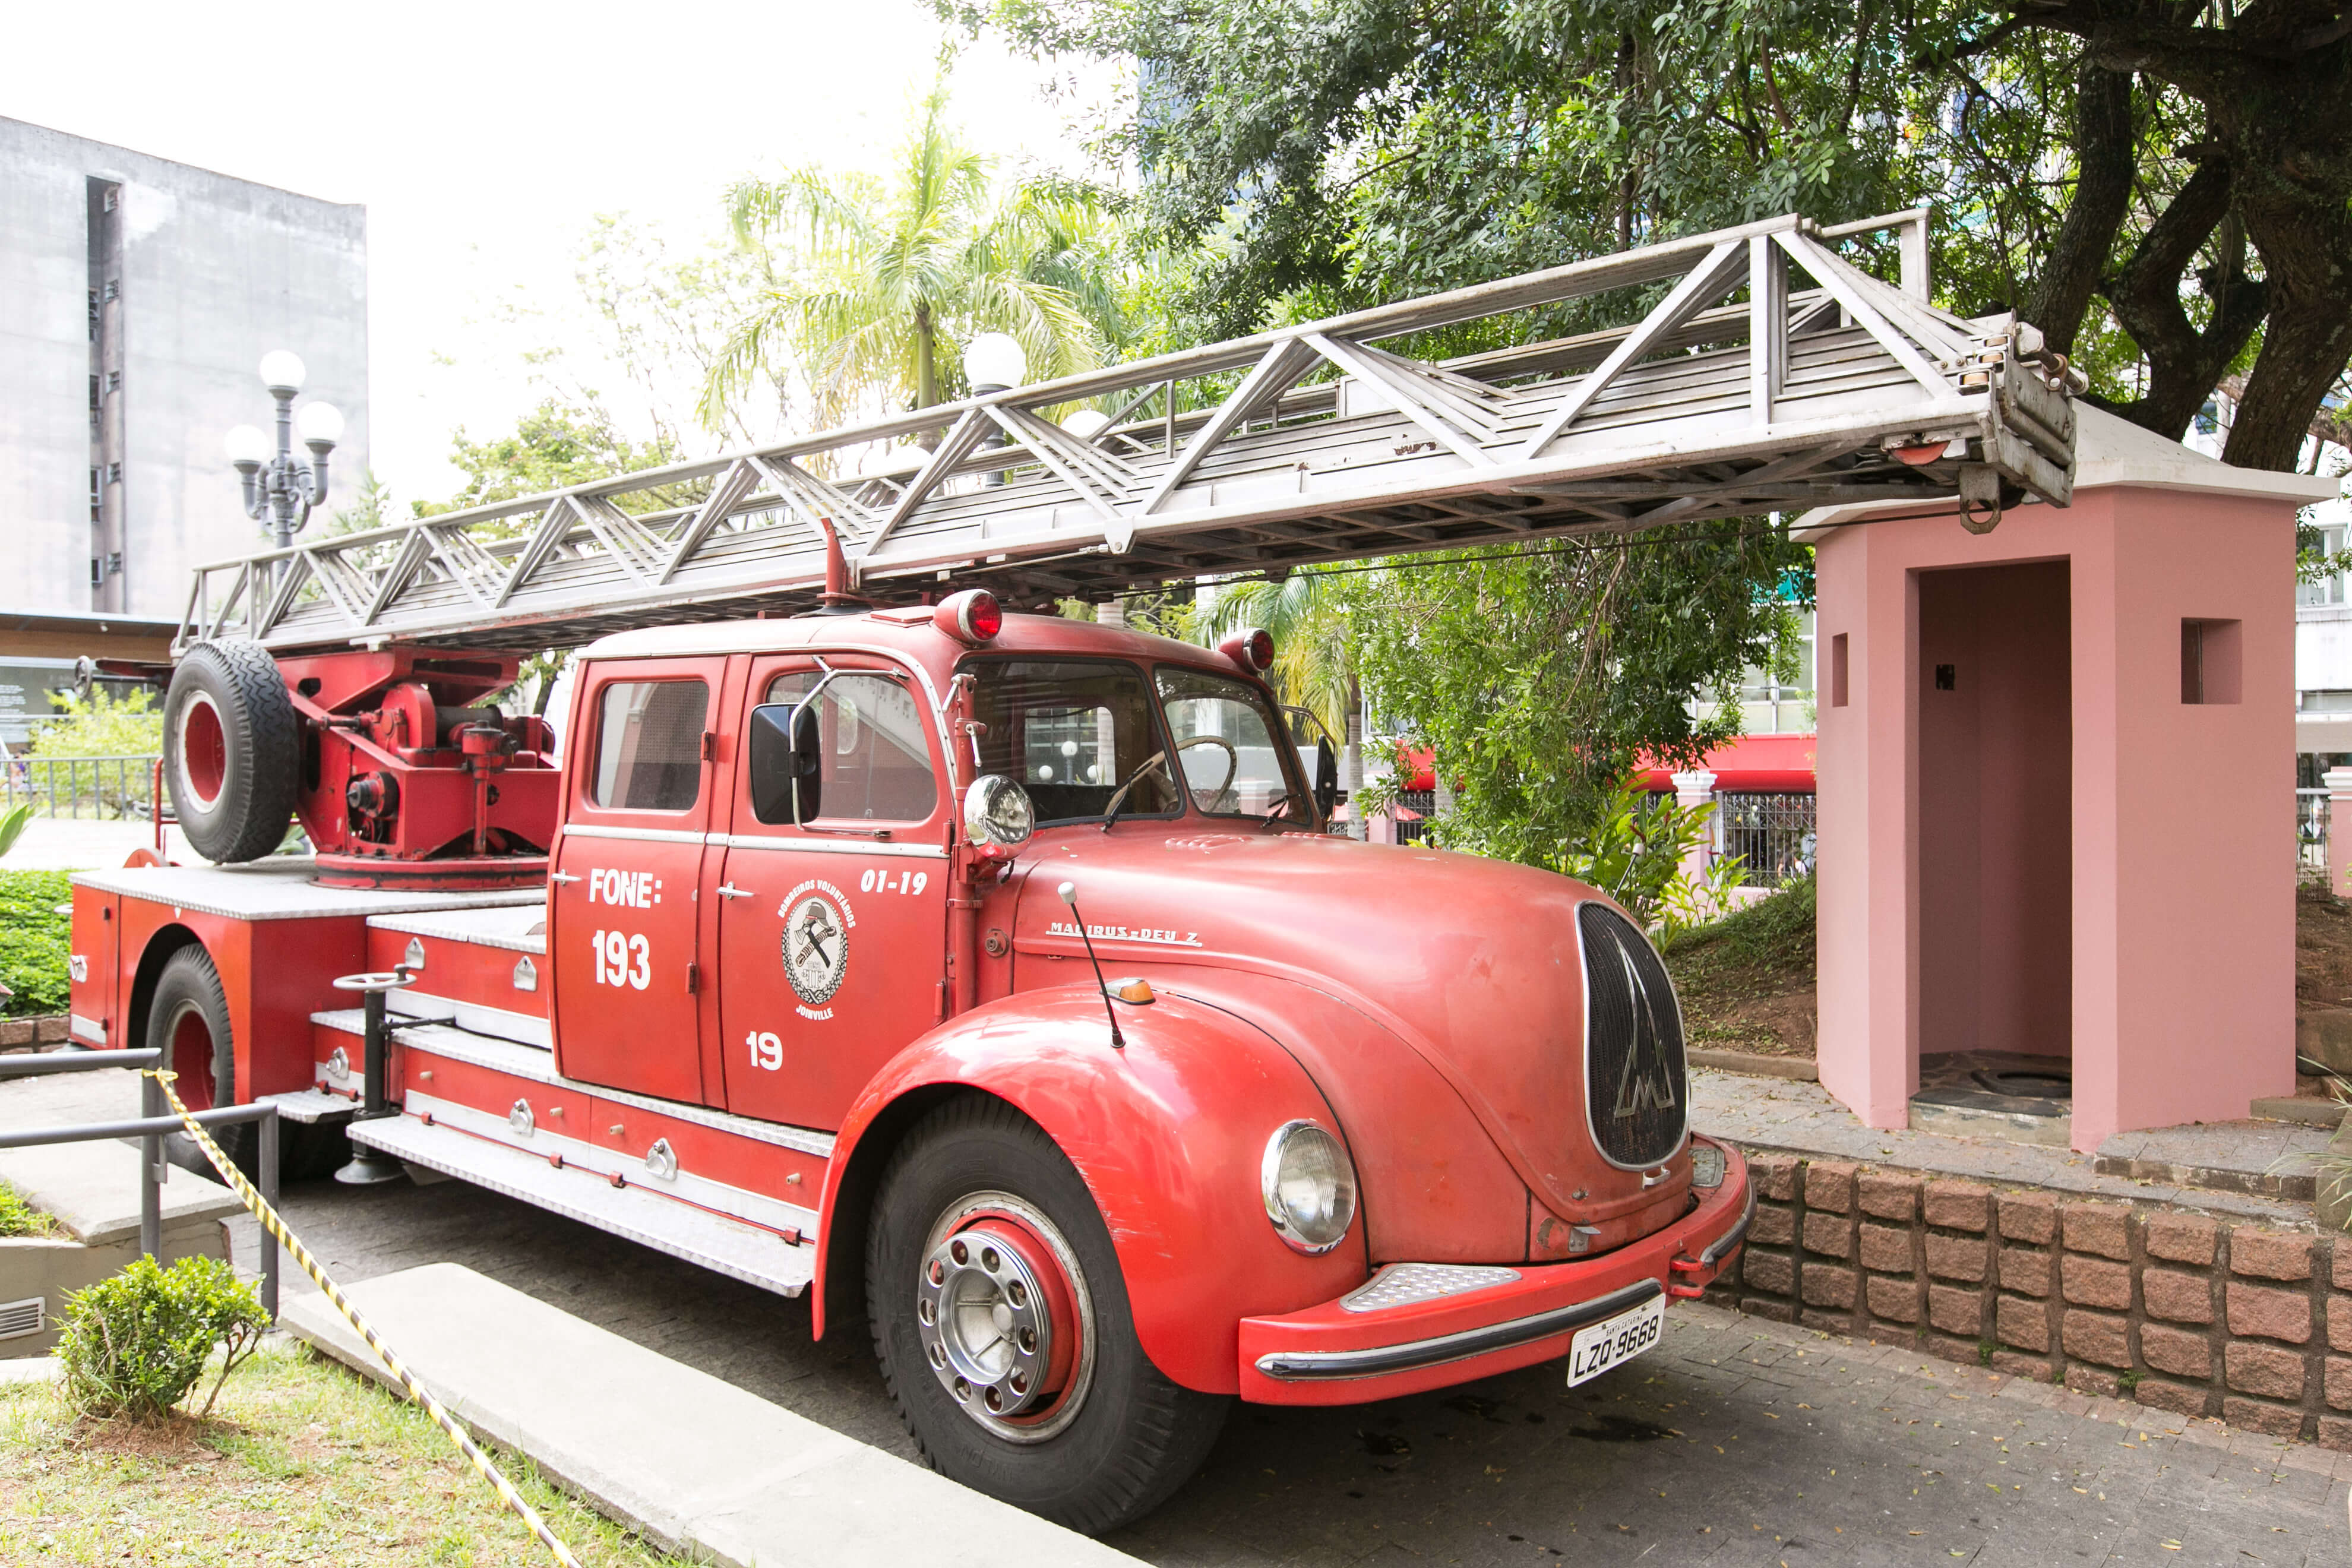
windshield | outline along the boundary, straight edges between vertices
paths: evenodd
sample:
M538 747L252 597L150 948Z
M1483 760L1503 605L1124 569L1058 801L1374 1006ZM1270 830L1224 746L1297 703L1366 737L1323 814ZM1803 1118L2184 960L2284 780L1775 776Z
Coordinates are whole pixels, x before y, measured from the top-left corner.
M1020 781L1034 804L1038 825L1102 817L1120 785L1132 784L1118 805L1120 817L1173 816L1180 809L1140 671L1122 662L1073 659L976 660L972 713L986 729L977 739L979 771Z
M1313 814L1286 759L1288 749L1273 711L1259 689L1239 679L1196 669L1162 666L1156 672L1156 681L1183 778L1196 809L1204 815L1265 820L1276 816L1306 825Z

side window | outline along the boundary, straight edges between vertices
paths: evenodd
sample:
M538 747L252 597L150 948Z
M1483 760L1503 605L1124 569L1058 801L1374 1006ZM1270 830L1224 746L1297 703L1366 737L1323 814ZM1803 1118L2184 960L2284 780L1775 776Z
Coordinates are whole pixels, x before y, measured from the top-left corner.
M611 809L687 811L697 804L701 773L700 738L705 727L709 698L708 687L698 679L613 682L603 689L598 706L598 739L589 797L593 805Z
M938 800L938 788L927 741L928 715L920 701L903 681L878 674L842 673L826 684L817 702L822 753L819 817L919 823L931 816ZM772 679L761 701L768 704L796 703L816 683L816 672L790 672Z

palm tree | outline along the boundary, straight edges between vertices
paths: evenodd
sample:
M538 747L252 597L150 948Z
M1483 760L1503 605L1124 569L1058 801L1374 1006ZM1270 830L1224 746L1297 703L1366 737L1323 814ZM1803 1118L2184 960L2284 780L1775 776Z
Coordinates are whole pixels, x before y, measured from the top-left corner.
M783 279L739 325L711 370L700 413L708 423L755 376L797 359L805 368L819 424L838 425L863 404L929 407L960 393L963 377L956 346L984 331L1006 331L1024 347L1029 376L1038 379L1090 369L1129 335L1120 297L1118 227L1093 193L1072 184L995 179L990 160L963 141L948 119L949 91L942 69L887 179L803 167L774 180L747 179L730 193L733 226L741 243L780 242L771 268Z
M1247 580L1204 585L1195 627L1202 641L1210 647L1243 628L1262 627L1273 637L1276 651L1270 683L1283 701L1307 710L1341 744L1341 780L1360 782L1362 695L1353 645L1337 586L1339 577L1307 566L1277 580ZM1360 812L1350 830L1362 837Z

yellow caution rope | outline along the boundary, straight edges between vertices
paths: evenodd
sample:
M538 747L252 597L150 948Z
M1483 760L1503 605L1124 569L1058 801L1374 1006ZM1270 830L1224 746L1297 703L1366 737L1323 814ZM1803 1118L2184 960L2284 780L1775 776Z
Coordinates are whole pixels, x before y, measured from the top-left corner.
M222 1178L231 1186L271 1238L282 1245L356 1333L360 1335L410 1398L437 1425L499 1496L564 1568L582 1568L576 1558L469 1436L411 1373L348 1300L341 1290L184 1105L172 1087L175 1072L145 1068L142 1075L156 1079L172 1108Z

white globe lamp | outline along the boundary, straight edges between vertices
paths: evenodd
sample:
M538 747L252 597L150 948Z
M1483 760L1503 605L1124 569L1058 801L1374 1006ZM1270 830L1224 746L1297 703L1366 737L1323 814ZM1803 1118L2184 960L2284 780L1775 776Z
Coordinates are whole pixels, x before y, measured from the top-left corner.
M967 382L975 393L1002 391L1022 384L1026 374L1026 353L1017 340L1003 332L987 332L975 337L964 349L963 363Z
M306 368L301 359L289 351L276 350L266 353L259 363L258 372L264 385L274 394L290 395L299 391L306 378Z

